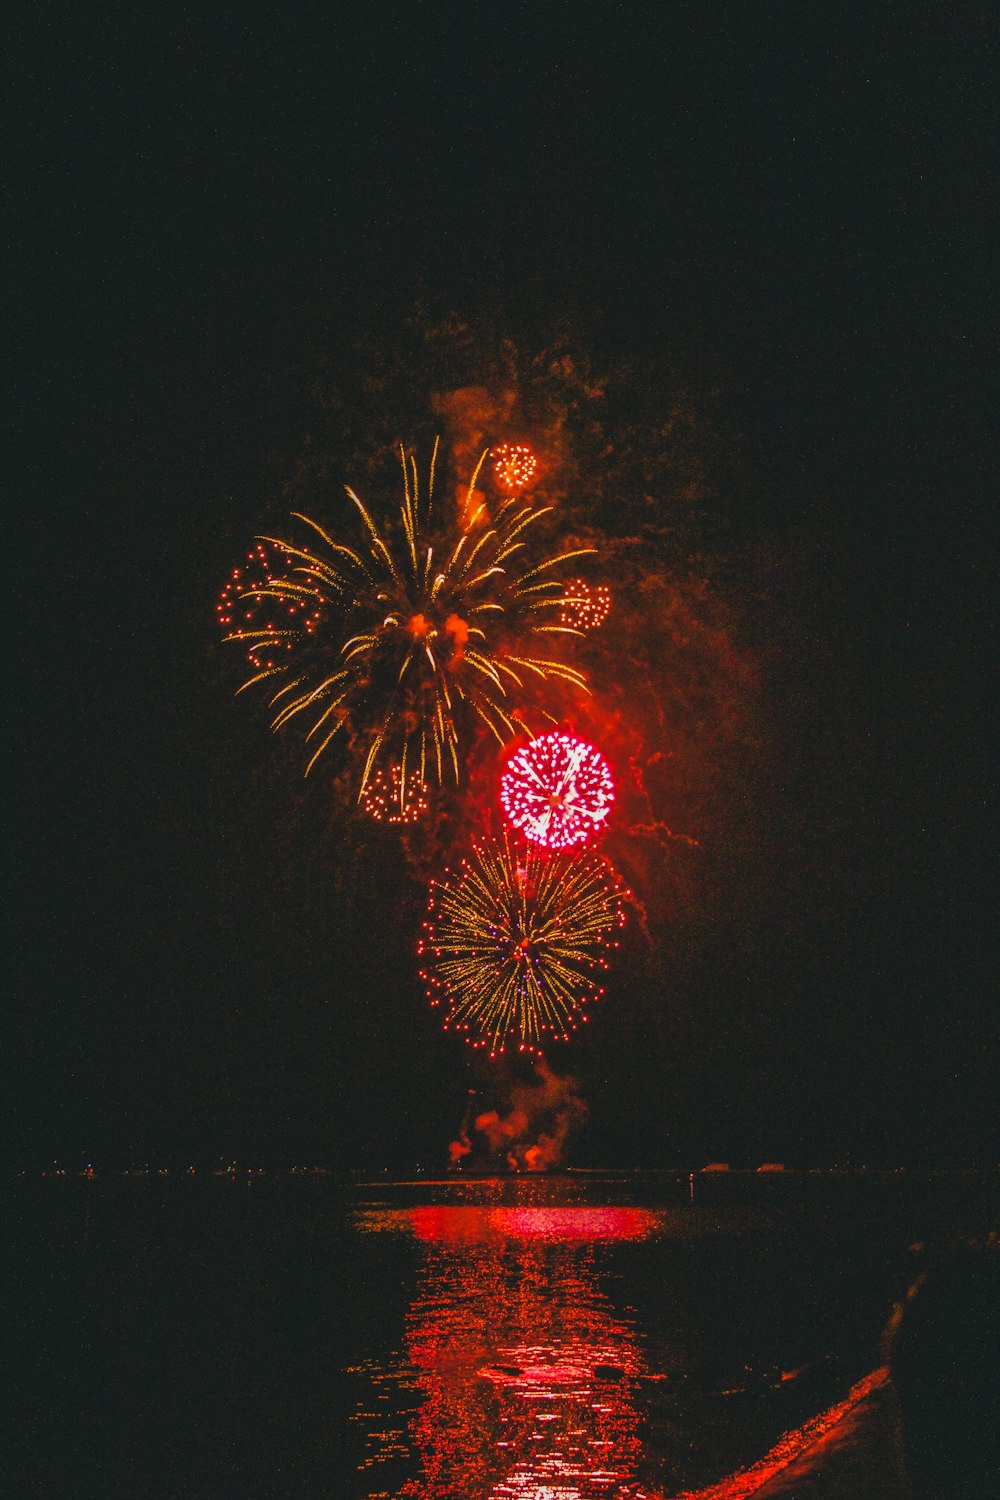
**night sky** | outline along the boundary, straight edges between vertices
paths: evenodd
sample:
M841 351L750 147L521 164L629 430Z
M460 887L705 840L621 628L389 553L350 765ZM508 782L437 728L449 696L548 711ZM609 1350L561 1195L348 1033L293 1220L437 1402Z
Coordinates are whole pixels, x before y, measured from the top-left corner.
M641 422L682 376L724 560L713 582L738 659L753 663L753 756L719 773L698 830L700 865L649 952L635 933L589 1035L550 1060L590 1105L568 1159L586 1165L995 1163L997 1031L990 928L992 767L987 750L994 587L985 544L993 502L987 436L993 401L989 128L996 36L987 7L553 4L461 6L276 7L264 20L245 7L25 7L7 52L13 120L8 341L20 468L9 493L7 566L16 581L7 722L13 743L8 1153L14 1162L321 1161L364 1169L442 1166L473 1087L481 1100L510 1098L439 1028L416 983L411 938L422 901L390 835L357 859L357 833L322 781L303 787L298 744L270 739L262 706L235 699L212 619L219 585L263 520L277 515L330 392L349 390L358 410L419 316L464 319L530 351L563 336L599 370L624 362L654 372ZM372 447L434 421L414 408L372 411Z

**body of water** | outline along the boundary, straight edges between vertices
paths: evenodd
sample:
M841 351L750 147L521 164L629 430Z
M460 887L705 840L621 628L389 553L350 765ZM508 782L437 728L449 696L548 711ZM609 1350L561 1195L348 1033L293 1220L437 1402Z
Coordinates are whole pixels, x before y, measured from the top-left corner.
M838 1398L879 1359L882 1327L926 1247L997 1226L995 1176L702 1175L692 1196L686 1176L567 1176L349 1184L327 1177L62 1179L18 1182L11 1199L16 1255L12 1302L21 1412L9 1480L18 1495L255 1500L259 1497L585 1500L590 1496L663 1497L706 1485L763 1454L780 1435Z

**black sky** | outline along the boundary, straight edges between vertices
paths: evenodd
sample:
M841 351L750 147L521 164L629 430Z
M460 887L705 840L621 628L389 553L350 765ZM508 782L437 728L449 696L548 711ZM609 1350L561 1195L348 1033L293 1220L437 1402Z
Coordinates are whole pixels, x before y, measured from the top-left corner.
M337 859L284 764L251 739L218 671L211 617L216 588L298 451L305 429L292 397L319 343L330 361L361 334L391 338L416 301L482 311L526 341L558 308L605 354L701 361L739 412L760 576L785 633L764 686L775 746L768 774L785 855L770 917L720 943L670 1025L642 979L615 1000L620 1022L567 1064L581 1074L593 1117L581 1159L643 1165L694 1159L996 1160L996 1032L987 820L995 781L987 750L992 632L990 419L994 404L990 127L996 33L987 7L539 5L535 6L282 7L262 19L246 7L23 7L9 48L12 409L23 458L7 513L14 575L11 1044L12 1152L21 1159L303 1153L366 1165L436 1163L465 1108L467 1065L423 1011L403 956L384 940L384 911L406 897L388 855L360 878L361 929L325 915ZM747 1054L751 1010L766 993L769 1035Z

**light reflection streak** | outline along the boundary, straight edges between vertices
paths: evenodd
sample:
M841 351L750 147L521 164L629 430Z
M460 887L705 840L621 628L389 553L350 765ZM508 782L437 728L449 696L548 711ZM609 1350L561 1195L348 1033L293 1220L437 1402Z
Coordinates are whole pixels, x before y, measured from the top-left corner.
M660 1287L660 1322L669 1317L670 1341L661 1347L654 1330L649 1369L631 1309L615 1309L601 1282L620 1263L614 1242L701 1237L709 1222L678 1209L539 1203L541 1183L527 1181L460 1184L488 1200L388 1208L383 1199L354 1213L358 1232L408 1235L420 1257L401 1347L369 1371L374 1396L358 1414L372 1440L361 1470L385 1485L366 1492L370 1500L586 1500L605 1495L637 1500L747 1500L804 1455L850 1440L852 1413L885 1385L886 1371L873 1370L833 1405L803 1420L801 1396L785 1402L770 1384L785 1367L775 1364L772 1337L724 1342L723 1388L706 1349L718 1349L718 1329L688 1304L686 1278L668 1275ZM716 1393L756 1397L752 1403L721 1407ZM742 1301L723 1311L728 1328Z
M547 1239L565 1241L625 1240L644 1239L656 1233L661 1226L662 1216L642 1208L573 1206L480 1208L470 1206L426 1205L403 1211L402 1220L420 1240L437 1243L510 1237L516 1239Z
M651 1495L640 1479L643 1451L634 1387L645 1371L633 1323L616 1312L597 1282L601 1241L645 1238L657 1231L660 1216L644 1209L579 1207L483 1207L423 1205L357 1216L361 1230L406 1230L424 1247L416 1291L406 1318L405 1355L421 1403L410 1416L410 1435L422 1472L396 1492L400 1500L588 1500L596 1496L638 1500Z

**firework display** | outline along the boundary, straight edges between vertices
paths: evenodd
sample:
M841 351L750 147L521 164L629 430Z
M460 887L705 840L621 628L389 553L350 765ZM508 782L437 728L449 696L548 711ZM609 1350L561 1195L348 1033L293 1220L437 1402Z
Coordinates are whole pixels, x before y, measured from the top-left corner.
M531 482L537 468L537 461L531 449L524 445L503 443L495 446L492 450L494 476L498 487L504 494L512 494L524 489Z
M303 714L310 723L308 772L342 729L365 756L359 787L359 801L378 762L395 759L404 786L410 777L460 780L461 744L479 721L503 744L518 731L513 712L529 687L557 680L585 689L584 674L555 657L553 636L576 634L556 618L565 587L551 574L564 562L594 549L583 548L534 559L527 550L528 535L550 508L512 497L502 501L491 516L476 485L486 452L474 472L457 518L434 518L432 509L436 444L425 498L421 496L416 462L403 456L404 493L397 532L381 529L353 489L346 489L366 532L366 546L356 549L333 539L314 519L296 514L310 534L309 546L264 536L260 542L288 562L283 572L270 572L259 593L285 613L281 623L229 632L260 658L257 671L239 690L271 678L274 730Z
M320 624L322 609L319 593L306 587L293 598L277 598L272 586L292 562L291 553L259 541L250 549L242 567L235 567L220 594L216 609L217 620L225 639L245 642L250 664L259 670L276 670L284 652L291 650L295 637L312 635Z
M387 767L377 767L370 776L362 792L361 803L364 810L377 821L384 821L392 825L415 823L427 811L427 785L417 777L404 778L400 764L393 763Z
M602 623L611 603L607 587L558 577L562 565L595 549L549 550L537 525L551 510L523 495L538 467L527 446L507 443L484 452L457 504L434 506L436 443L426 484L402 448L403 492L396 518L379 522L351 487L345 490L364 537L355 545L302 513L292 513L304 532L298 541L262 535L222 589L216 612L225 639L241 647L253 671L238 691L269 681L275 731L293 720L306 724L307 774L339 734L350 745L360 809L378 823L414 825L429 811L431 782L460 784L469 749L485 727L500 745L543 729L511 752L501 775L500 802L508 828L478 844L456 872L432 883L418 952L427 999L444 1008L444 1026L494 1058L509 1048L536 1055L549 1041L566 1041L604 991L601 981L631 898L610 862L588 847L604 829L615 795L610 768L598 748L554 725L564 704L555 688L587 691L584 673L565 659L563 644ZM496 499L488 501L476 484L491 456Z
M573 854L551 853L529 846L523 852L507 836L479 844L457 873L432 884L424 932L418 950L424 965L421 974L431 1004L446 1006L445 1029L457 1029L472 1046L486 1048L493 1057L511 1044L524 1052L539 1052L544 1040L568 1040L571 1031L587 1019L587 1006L605 992L598 979L609 966L606 955L625 919L625 906L630 897L610 863L587 849Z
M570 734L558 731L542 735L513 754L504 769L500 792L501 802L508 822L532 842L554 849L566 848L589 841L603 826L614 800L614 786L607 762L593 746Z
M608 585L591 585L581 578L567 581L561 602L560 622L582 632L598 628L605 622L611 606L611 594Z

